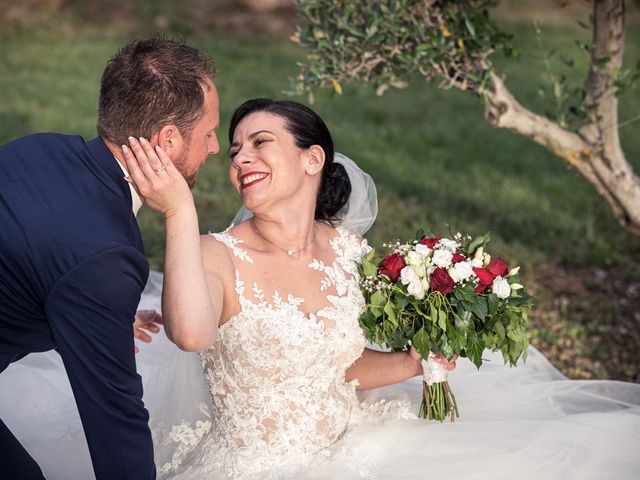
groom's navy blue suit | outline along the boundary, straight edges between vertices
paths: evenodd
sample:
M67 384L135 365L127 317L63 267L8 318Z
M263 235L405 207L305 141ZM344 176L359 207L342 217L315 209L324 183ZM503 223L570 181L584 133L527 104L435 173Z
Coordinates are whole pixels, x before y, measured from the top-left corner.
M75 397L87 439L97 479L128 479L143 480L155 478L152 441L148 425L148 413L143 405L141 380L136 371L132 325L137 306L148 275L141 237L133 212L130 190L114 157L100 138L85 143L81 137L39 133L0 146L0 373L16 360L30 353L56 349L62 357ZM43 478L39 468L0 419L0 477L10 479Z

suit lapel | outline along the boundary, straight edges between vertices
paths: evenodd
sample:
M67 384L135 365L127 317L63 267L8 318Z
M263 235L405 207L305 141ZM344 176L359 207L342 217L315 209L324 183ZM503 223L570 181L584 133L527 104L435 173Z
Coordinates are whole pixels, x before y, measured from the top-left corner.
M130 215L130 223L135 241L135 247L144 255L144 249L143 242L138 223L132 209L132 200L129 185L124 179L123 173L111 151L108 149L101 137L98 137L86 143L88 149L101 168L112 181L110 187L120 193L126 200Z

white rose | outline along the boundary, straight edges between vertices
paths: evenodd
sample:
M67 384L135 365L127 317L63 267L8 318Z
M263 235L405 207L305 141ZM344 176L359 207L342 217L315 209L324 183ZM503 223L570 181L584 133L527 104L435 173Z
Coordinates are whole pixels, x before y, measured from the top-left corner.
M423 263L424 263L424 259L422 255L421 255L415 251L410 251L407 256L407 261L409 265L417 266Z
M460 277L454 265L452 267L448 269L448 273L455 283L459 283L460 281Z
M464 281L470 278L474 273L471 262L465 261L454 264L454 269L460 280L460 281ZM458 281L456 279L456 284Z
M448 268L451 263L453 255L451 251L438 249L434 251L434 254L432 259L432 263L439 267L444 268Z
M418 277L423 278L425 277L427 273L425 265L423 261L421 264L413 267Z
M446 250L451 251L449 252L454 253L460 245L459 243L454 240L444 238L439 241L439 247Z
M421 281L422 286L425 292L429 290L430 287L428 278L424 277Z
M431 277L429 276L436 270L437 266L433 264L430 264L427 269L427 277Z
M483 262L481 257L477 257L476 255L470 262L472 267L479 268L483 268L484 266Z
M419 279L410 283L409 284L407 288L408 293L418 299L423 299L425 295L425 292L423 288L422 283Z
M501 276L497 276L494 280L491 288L493 293L494 293L500 298L504 299L508 297L511 292L511 288L507 280Z
M430 248L423 244L416 244L414 248L416 252L424 256L428 256L432 251Z
M491 261L491 257L489 254L485 253L484 252L482 259L483 257L483 266L487 266L490 262Z
M419 280L417 275L414 269L410 266L406 266L401 270L400 277L402 284L407 285L411 283L412 282L417 281Z

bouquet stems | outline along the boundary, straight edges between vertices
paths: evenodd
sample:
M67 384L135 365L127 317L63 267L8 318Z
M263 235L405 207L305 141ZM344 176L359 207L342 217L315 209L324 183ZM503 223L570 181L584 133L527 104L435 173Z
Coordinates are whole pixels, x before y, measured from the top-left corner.
M455 396L447 381L440 382L429 384L423 380L423 399L420 408L419 417L431 420L437 420L443 422L448 416L453 421L459 414Z

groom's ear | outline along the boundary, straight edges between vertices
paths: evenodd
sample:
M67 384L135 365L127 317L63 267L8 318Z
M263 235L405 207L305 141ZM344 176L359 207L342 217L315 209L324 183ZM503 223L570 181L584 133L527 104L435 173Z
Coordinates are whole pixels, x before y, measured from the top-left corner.
M321 172L325 162L325 153L323 149L318 145L313 145L309 147L305 153L306 157L306 164L305 169L306 173L310 175L314 175Z
M178 129L175 125L172 124L166 125L161 128L158 133L157 143L169 156L173 161L177 158L179 153L182 149L183 143L183 138Z

